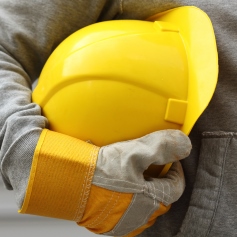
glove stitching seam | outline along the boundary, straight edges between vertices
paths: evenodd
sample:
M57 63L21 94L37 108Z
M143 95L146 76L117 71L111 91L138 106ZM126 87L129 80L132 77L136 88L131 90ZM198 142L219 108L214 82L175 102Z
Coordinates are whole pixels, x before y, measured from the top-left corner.
M153 195L153 200L156 200L157 197L156 196L155 188L154 183L149 184L152 186L154 194Z
M163 204L164 200L164 186L162 182L161 181L162 189L163 189L162 192L163 196L161 201Z
M105 220L106 220L106 219L109 215L116 205L120 197L121 193L118 193L116 201L115 200L114 204L105 217L99 222L95 225L93 226L96 227L97 226Z
M152 198L153 199L157 196L151 192L153 191L149 191L153 189L153 188L148 181L146 184L147 190L145 194L147 196Z
M91 152L90 159L90 164L88 167L87 177L86 175L85 178L83 182L83 190L81 193L80 197L80 201L78 202L78 206L75 213L74 220L74 221L79 222L82 218L89 196L91 185L92 180L96 164L97 153L97 149L98 149L95 145Z
M137 194L134 194L135 197L133 198L132 202L129 206L129 207L126 211L124 215L123 215L121 220L119 222L117 226L115 226L115 228L110 232L114 234L115 234L117 229L118 229L121 224L128 213L131 208L135 202L135 200L137 196Z
M94 182L92 183L100 187L105 187L109 186L115 188L119 188L116 186L107 184L96 182ZM143 190L144 189L139 190L141 189L131 188L123 187L123 189L127 189L137 191L141 191L139 192L140 194Z
M101 223L102 222L100 222L96 224L95 223L98 221L98 220L102 215L105 211L106 209L109 205L110 204L115 193L116 192L113 192L108 202L107 203L107 204L104 208L103 210L93 222L85 226L86 227L91 227L94 223L96 225L94 226L93 227L95 227L96 226Z
M97 178L105 179L113 181L120 181L128 183L133 184L140 187L143 187L143 185L139 184L124 180L118 179L112 179L104 177L94 175L96 176L93 177L99 177Z
M107 184L96 182L94 182L92 183L100 187L108 187L106 186L112 187L117 189L119 187L112 185ZM123 189L127 189L136 191L140 191L137 193L146 193L144 189L144 188L140 190L140 189L131 188L123 187ZM159 189L155 188L155 190L163 194L163 196L166 196L170 197L170 195L165 193L164 192L164 187L162 192L161 189ZM165 198L161 199L164 200L164 199ZM148 193L149 195L149 192Z
M166 199L166 203L167 205L170 201L171 197L170 189L171 191L169 183L166 179L165 182L167 183L169 194L167 201Z
M147 214L146 219L145 217L143 222L140 226L136 227L129 232L130 233L131 233L144 225L149 221L149 216L156 210L156 206L158 203L154 198L154 208L152 208L150 212Z

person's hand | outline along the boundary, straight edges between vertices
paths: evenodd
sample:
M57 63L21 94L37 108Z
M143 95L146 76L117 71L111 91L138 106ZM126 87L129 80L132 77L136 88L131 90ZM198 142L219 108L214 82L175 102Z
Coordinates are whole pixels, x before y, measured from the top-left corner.
M191 144L189 138L178 130L165 130L152 133L137 139L112 144L101 148L94 145L72 137L45 129L42 132L35 150L27 190L22 208L18 212L69 220L73 221L95 233L99 234L117 236L135 236L154 223L156 218L167 211L172 203L176 201L182 194L185 186L185 181L181 165L179 161L189 155ZM144 172L151 164L162 165L173 162L172 166L164 177L160 178L144 177Z
M189 155L191 148L191 144L189 138L181 132L177 130L162 130L145 136L138 139L127 141L117 143L100 148L92 183L90 194L83 217L79 224L96 233L114 236L135 236L153 224L158 216L167 212L171 204L179 199L183 192L185 185L185 181L181 165L179 161ZM164 178L153 178L145 179L143 173L152 164L163 165L169 163L174 163Z

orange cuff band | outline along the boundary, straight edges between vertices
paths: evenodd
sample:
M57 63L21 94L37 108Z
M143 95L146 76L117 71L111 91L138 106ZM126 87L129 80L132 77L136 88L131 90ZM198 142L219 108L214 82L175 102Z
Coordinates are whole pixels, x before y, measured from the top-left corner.
M78 222L80 221L84 213L91 186L91 182L94 174L99 148L83 141L58 133L44 129L41 135L36 148L33 161L25 199L22 208L18 213L24 213L50 217L71 220Z
M91 231L97 234L101 234L112 230L123 216L130 204L133 198L133 194L127 193L123 193L112 191L96 186L92 184L90 194L86 208L84 216L78 224L85 227Z

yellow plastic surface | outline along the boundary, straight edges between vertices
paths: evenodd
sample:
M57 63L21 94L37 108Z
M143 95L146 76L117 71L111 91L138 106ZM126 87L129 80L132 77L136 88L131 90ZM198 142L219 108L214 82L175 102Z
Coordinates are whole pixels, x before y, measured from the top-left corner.
M158 14L148 19L151 21L164 21L168 23L174 23L178 28L186 49L188 62L189 62L189 72L188 95L187 99L188 103L185 119L181 129L184 133L189 134L196 121L208 105L214 93L217 82L218 74L218 56L214 32L211 21L207 14L198 8L194 7L190 7L181 7Z
M194 7L180 7L157 15L145 21L125 20L102 22L83 28L72 35L61 44L51 55L42 72L37 86L33 93L33 101L39 104L42 108L43 113L48 119L52 130L73 136L83 140L89 140L94 144L100 146L106 145L114 142L136 138L157 130L166 129L179 129L188 134L199 117L207 106L214 92L217 81L218 69L215 38L211 22L207 15L199 9Z
M73 35L58 48L49 60L44 69L40 78L39 84L33 94L33 99L42 106L44 114L49 120L51 129L77 137L84 140L89 140L94 144L101 146L118 141L136 138L156 130L168 128L181 129L180 125L164 120L168 98L175 98L186 101L188 85L188 72L187 59L182 40L177 32L163 32L152 23L143 21L116 21L96 24L79 31ZM81 38L88 34L88 28L90 29L90 38L93 38L94 43L85 41L82 46ZM108 26L109 33L113 29L114 35L105 37L107 32L103 33ZM67 55L57 55L61 52L68 53Z

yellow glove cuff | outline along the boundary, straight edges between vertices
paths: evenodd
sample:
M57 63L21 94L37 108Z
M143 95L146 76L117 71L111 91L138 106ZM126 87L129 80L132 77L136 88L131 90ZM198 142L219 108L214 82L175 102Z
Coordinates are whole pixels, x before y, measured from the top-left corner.
M93 145L71 137L44 129L39 140L34 154L32 166L25 198L22 208L18 213L24 213L50 217L71 220L78 222L80 221L84 213L91 187L91 182L94 174L99 148Z

